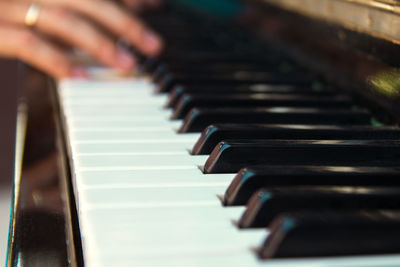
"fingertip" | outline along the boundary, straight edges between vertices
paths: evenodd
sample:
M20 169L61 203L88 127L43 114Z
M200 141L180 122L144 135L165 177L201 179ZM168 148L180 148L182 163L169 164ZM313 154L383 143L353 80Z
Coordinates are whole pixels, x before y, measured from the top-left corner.
M89 75L86 69L82 67L79 66L75 66L71 68L68 76L71 78L88 78L89 76Z
M143 39L145 47L148 52L149 53L153 55L160 53L163 47L163 42L161 37L157 34L151 31L145 31Z
M116 59L118 67L123 70L129 70L133 69L134 65L135 65L135 61L131 53L122 48L118 48L116 54Z

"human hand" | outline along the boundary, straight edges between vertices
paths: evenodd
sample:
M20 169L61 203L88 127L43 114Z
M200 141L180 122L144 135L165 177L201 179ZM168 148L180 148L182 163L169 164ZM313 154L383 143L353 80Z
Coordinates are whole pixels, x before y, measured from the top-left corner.
M25 17L31 4L28 0L0 0L0 56L20 59L56 77L85 76L85 70L77 65L68 56L66 48L58 45L53 39L57 39L67 44L84 50L107 66L125 71L131 70L135 64L134 59L131 54L116 45L114 36L119 36L123 38L144 54L154 56L162 50L162 42L159 36L149 29L138 19L113 2L106 0L36 0L40 8L40 13L34 28L30 28L25 25ZM134 9L155 6L161 1L155 0L122 0Z

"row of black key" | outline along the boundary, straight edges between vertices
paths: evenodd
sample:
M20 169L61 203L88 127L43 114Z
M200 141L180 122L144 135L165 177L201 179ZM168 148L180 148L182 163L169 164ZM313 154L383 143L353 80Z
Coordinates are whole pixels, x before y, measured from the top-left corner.
M400 252L400 182L398 178L400 173L400 132L398 128L385 126L379 127L371 126L372 117L370 113L355 106L352 100L332 86L324 85L311 73L293 63L275 48L260 46L258 41L248 41L243 33L231 29L219 21L214 24L212 19L203 23L195 14L175 11L152 18L149 22L172 42L159 59L147 59L142 63L143 70L151 74L157 86L157 93L168 93L170 97L165 107L173 109L172 119L183 119L182 127L178 131L183 134L189 132L203 132L190 153L196 155L210 155L203 168L204 173L237 173L223 198L223 205L247 205L247 210L237 222L239 228L268 227L271 233L257 253L262 258L300 257L393 253ZM252 44L255 51L265 50L261 57L250 53ZM215 35L203 35L204 30L209 30Z

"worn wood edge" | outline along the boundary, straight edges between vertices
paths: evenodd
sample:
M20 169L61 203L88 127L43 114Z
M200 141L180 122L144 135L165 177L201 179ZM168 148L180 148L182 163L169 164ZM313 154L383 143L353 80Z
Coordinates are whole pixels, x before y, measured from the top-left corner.
M400 45L400 1L384 1L358 0L264 0L264 2L304 15L315 18L324 20L342 25L347 28L356 31L366 33L374 37L384 39Z

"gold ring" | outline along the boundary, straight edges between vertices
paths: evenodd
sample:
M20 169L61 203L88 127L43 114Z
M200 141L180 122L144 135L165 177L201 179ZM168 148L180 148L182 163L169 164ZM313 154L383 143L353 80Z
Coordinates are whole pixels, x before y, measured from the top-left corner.
M32 3L29 7L25 17L25 25L29 27L34 27L38 21L40 13L40 7L38 4L34 3Z

